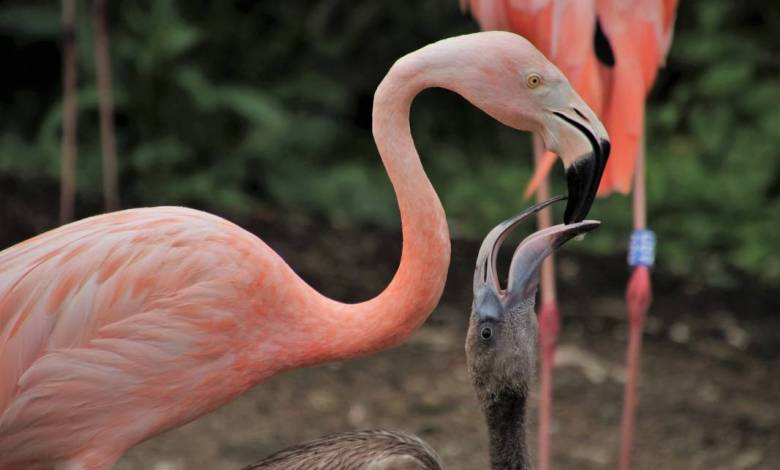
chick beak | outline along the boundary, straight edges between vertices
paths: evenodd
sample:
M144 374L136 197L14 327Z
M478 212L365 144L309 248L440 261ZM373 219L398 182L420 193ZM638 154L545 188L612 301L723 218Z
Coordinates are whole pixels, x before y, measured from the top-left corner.
M597 221L588 220L566 225L556 225L534 233L526 238L516 249L511 262L506 290L500 286L496 269L496 257L501 244L511 231L521 223L540 210L565 198L556 197L540 203L502 222L492 229L482 242L477 259L473 283L474 302L473 309L481 320L499 321L506 309L534 297L538 283L538 272L542 261L555 250L577 235L593 230L601 224Z

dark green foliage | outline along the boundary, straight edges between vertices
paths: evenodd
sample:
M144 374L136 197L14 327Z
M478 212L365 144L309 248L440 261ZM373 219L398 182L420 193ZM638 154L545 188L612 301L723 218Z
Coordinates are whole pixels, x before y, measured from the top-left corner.
M393 195L370 137L372 92L394 59L436 39L477 30L472 20L459 12L456 0L357 2L342 0L265 2L187 2L168 0L111 3L111 39L122 196L128 205L185 204L236 212L280 209L327 218L336 223L399 225ZM659 263L680 272L702 269L703 281L728 281L731 266L780 280L780 74L780 8L771 2L711 0L681 3L673 50L652 96L648 113L648 168L649 218L659 237ZM435 90L420 96L412 113L413 132L426 168L442 198L455 236L480 236L497 221L526 205L520 194L532 171L529 138L499 125L451 93ZM61 114L58 43L59 3L13 0L0 5L0 50L13 87L0 91L0 173L58 176ZM87 2L81 1L79 28L79 192L97 197L101 186L96 92ZM630 199L616 195L597 203L592 216L606 222L581 248L610 252L623 249L630 226ZM556 192L564 192L562 171L554 170Z

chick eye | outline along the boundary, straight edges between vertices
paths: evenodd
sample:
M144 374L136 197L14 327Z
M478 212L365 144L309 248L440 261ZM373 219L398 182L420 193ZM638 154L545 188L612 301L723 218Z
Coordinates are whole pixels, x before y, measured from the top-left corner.
M480 332L480 337L484 340L489 340L493 335L493 329L489 326L483 326Z
M543 81L542 77L538 74L532 73L527 78L527 86L532 89L536 88L542 85Z

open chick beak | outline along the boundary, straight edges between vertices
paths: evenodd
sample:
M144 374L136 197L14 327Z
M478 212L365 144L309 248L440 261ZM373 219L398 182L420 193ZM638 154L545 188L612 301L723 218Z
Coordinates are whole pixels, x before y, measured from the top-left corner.
M604 126L584 101L572 91L568 105L564 106L553 112L552 124L553 132L549 139L545 139L548 149L559 155L563 162L566 173L568 189L568 201L564 216L565 224L583 221L592 207L610 152L610 142Z
M511 231L522 222L538 211L564 198L556 197L540 203L505 221L494 227L484 239L478 255L473 283L474 303L475 312L484 320L499 320L505 310L534 296L539 282L539 269L543 260L555 250L575 236L595 229L601 224L597 221L588 220L566 225L556 225L537 232L527 237L515 250L510 266L507 285L504 290L500 285L496 269L496 258L501 244Z

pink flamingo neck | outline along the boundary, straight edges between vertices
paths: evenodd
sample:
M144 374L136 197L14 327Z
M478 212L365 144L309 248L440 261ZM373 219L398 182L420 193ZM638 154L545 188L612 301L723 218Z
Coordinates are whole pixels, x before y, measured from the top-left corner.
M450 260L450 239L444 209L423 168L411 135L409 117L412 100L419 92L432 85L424 79L430 73L423 60L400 60L390 71L376 91L373 112L373 133L380 155L396 194L401 216L403 243L400 264L391 282L378 296L358 304L346 304L328 298L315 291L289 269L290 296L277 305L298 333L293 340L295 344L285 343L284 348L289 351L297 347L299 354L289 360L288 366L309 365L368 354L398 344L424 322L437 304L443 291Z

